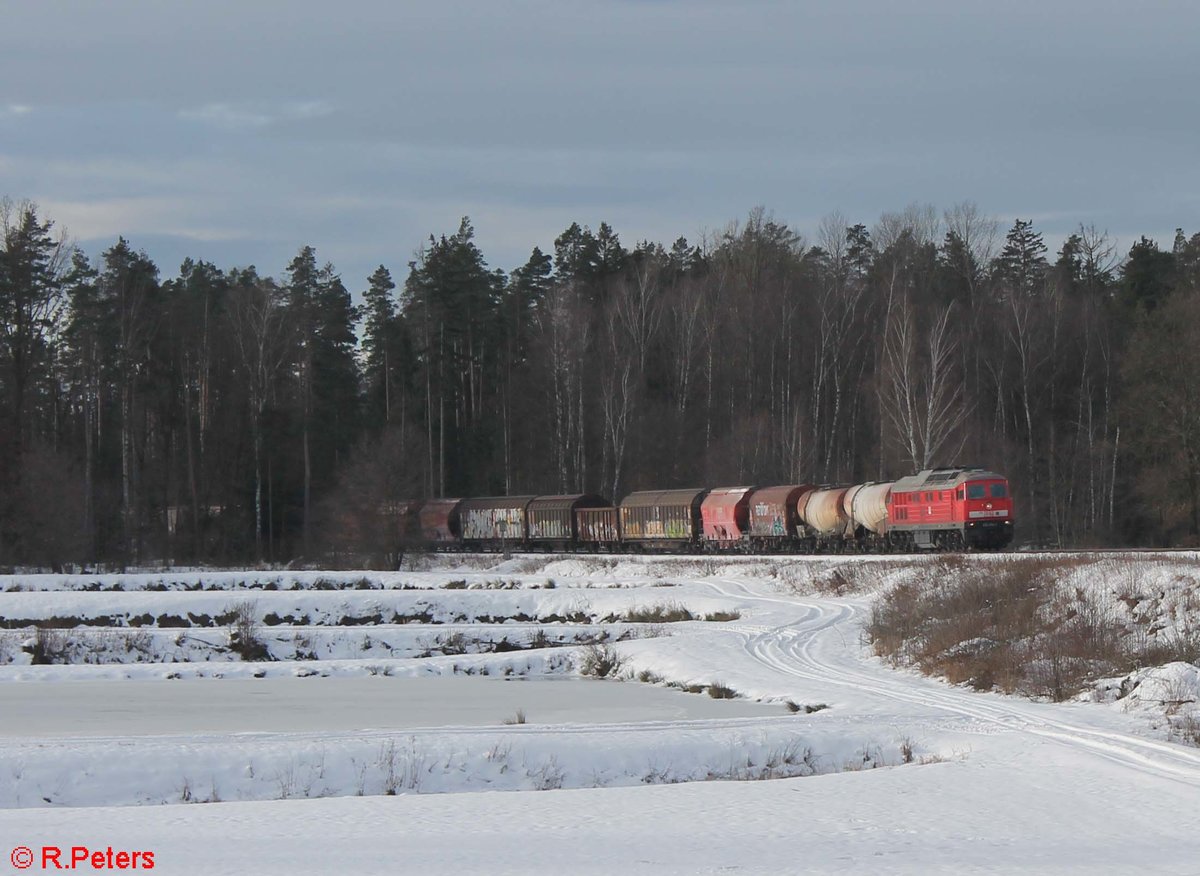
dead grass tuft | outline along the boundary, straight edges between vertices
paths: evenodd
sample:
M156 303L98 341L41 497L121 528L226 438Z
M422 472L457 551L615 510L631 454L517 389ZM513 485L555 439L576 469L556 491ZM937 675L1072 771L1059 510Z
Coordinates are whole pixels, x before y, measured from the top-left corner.
M685 607L678 603L672 602L650 606L629 608L619 619L625 622L636 623L670 623L697 620L696 616Z
M604 644L592 644L584 647L581 652L579 670L582 675L590 677L601 678L616 677L622 668L623 660L616 650Z

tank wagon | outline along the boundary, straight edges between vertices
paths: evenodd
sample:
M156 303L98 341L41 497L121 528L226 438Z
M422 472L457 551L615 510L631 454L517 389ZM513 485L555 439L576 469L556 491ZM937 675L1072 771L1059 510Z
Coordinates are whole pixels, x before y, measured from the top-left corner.
M1013 541L1014 511L1008 481L1000 474L978 467L933 468L893 482L869 482L846 485L807 485L716 487L631 493L615 506L599 495L531 496L428 500L418 506L420 541L431 550L528 550L776 552L824 553L988 549L1001 549Z

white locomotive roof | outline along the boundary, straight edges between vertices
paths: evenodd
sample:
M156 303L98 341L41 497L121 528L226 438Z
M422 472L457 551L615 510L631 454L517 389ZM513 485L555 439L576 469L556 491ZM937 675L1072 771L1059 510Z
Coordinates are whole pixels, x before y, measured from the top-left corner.
M951 467L925 470L915 475L897 480L892 490L902 492L928 488L949 489L969 481L982 480L1005 480L1004 476L979 467Z

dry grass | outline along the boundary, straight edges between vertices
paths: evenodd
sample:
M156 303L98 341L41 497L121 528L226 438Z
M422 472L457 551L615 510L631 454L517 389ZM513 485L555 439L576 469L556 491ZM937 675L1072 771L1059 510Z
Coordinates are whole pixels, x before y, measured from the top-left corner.
M580 675L599 678L617 677L622 667L624 661L615 650L604 644L591 644L582 649L579 666Z
M632 607L621 616L619 620L632 623L669 623L690 621L698 619L686 607L674 602L670 602L651 606Z
M914 665L929 673L982 690L993 689L1062 701L1079 693L1089 680L1124 673L1144 665L1195 656L1190 642L1168 641L1132 630L1114 614L1113 608L1081 590L1062 586L1062 580L1088 559L1031 557L998 559L974 565L954 560L945 561L922 582L903 583L876 601L866 632L877 654L899 664Z
M739 697L737 691L719 681L715 681L707 687L708 695L714 699L731 699Z

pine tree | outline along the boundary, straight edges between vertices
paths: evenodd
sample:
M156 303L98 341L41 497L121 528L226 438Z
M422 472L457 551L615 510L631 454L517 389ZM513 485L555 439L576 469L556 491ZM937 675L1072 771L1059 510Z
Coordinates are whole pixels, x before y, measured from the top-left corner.
M146 370L151 360L151 348L162 319L158 269L144 252L135 252L122 236L102 257L103 268L98 279L99 319L110 324L110 338L115 341L115 349L106 353L113 356L119 401L121 512L121 556L137 562L142 549L144 514L140 458L145 436L137 417Z
M500 346L499 305L504 276L490 271L474 241L474 231L468 218L464 217L455 235L433 239L410 268L405 291L405 320L410 324L422 372L429 471L437 480L429 486L440 495L471 490L473 480L485 488L489 473L496 471L488 464L497 443L484 425Z
M318 269L315 248L305 245L288 266L286 290L289 321L295 329L297 368L297 402L301 439L301 463L303 472L302 535L305 555L311 552L312 505L314 490L332 479L333 468L357 438L357 369L354 352L356 340L354 329L356 314L349 294L330 263Z
M599 264L599 248L596 240L589 229L580 227L578 223L572 223L554 242L555 249L554 262L556 279L563 281L588 281L595 278Z
M314 411L317 422L321 424L318 484L323 487L331 481L335 469L358 439L360 426L358 391L360 381L356 356L357 339L355 325L359 317L351 296L332 265L327 263L318 274L317 319L316 345L314 351Z
M37 370L46 367L47 346L63 300L61 270L67 254L64 244L51 235L52 222L39 220L35 206L28 203L15 207L7 201L0 204L0 311L0 365L5 376L0 388L6 389L7 399L4 407L11 443L0 457L18 466L21 449L29 439L27 418L30 384Z
M552 279L552 258L535 247L526 263L512 272L506 291L506 329L511 342L511 356L514 364L524 361L527 351L530 328L536 317L536 313L548 294Z
M1175 253L1161 251L1156 241L1143 237L1130 249L1122 274L1122 297L1127 305L1146 311L1152 311L1170 295L1174 286Z
M628 257L628 253L622 246L618 235L607 222L601 221L595 237L596 251L596 275L598 279L614 276L622 270Z
M846 229L846 237L847 247L845 260L850 275L862 279L866 277L874 261L876 254L874 244L865 225L857 224Z
M1045 255L1047 250L1040 232L1034 231L1032 221L1017 219L1006 237L1006 243L996 262L997 277L1017 297L1032 297L1038 295L1042 289L1048 266Z
M369 277L367 290L363 293L365 322L363 335L365 410L367 424L374 430L391 423L394 402L400 408L403 403L396 395L398 389L393 378L399 363L399 346L400 328L394 294L395 284L388 269L381 265Z
M669 253L669 259L671 270L678 275L702 269L704 262L704 258L700 248L690 246L686 238L681 236L673 243Z
M962 300L970 304L982 278L983 272L971 250L956 232L948 231L939 250L938 257L941 280L940 285L949 300Z
M100 553L96 508L96 495L101 416L105 388L110 382L107 372L111 369L110 355L115 343L106 332L112 322L104 320L98 285L99 275L82 252L75 250L72 255L72 264L63 281L68 304L68 313L64 335L68 402L82 419L82 438L85 464L84 526L88 547L86 558L95 560Z

